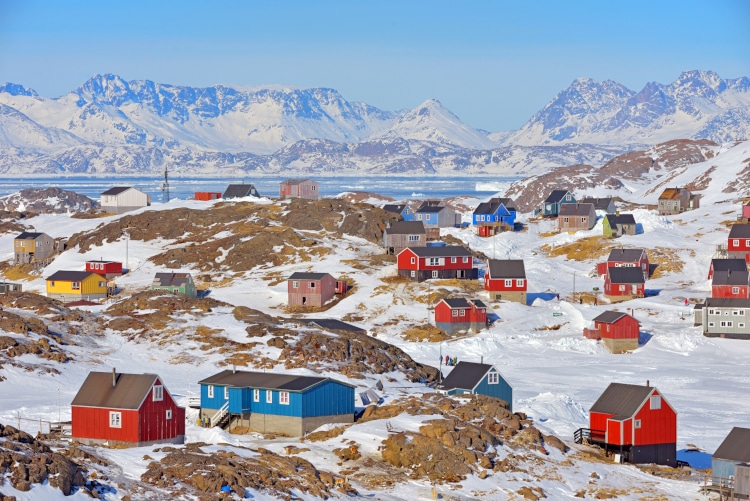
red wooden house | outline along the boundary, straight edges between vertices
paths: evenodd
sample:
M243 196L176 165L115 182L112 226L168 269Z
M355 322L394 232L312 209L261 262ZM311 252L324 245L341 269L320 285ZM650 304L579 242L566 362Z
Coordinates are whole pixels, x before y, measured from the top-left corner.
M527 284L524 262L523 260L500 260L490 259L486 269L484 283L484 288L489 294L490 300L507 300L526 304Z
M708 275L708 279L711 280L715 272L742 271L747 271L747 263L742 259L724 259L716 258L711 260Z
M620 268L612 267L608 269L604 284L604 295L611 301L620 301L637 298L645 297L645 281L640 269L629 267Z
M738 258L742 259L746 262L750 262L750 224L745 224L737 223L732 226L728 237L727 254L727 258Z
M647 254L644 249L631 249L619 248L611 251L606 261L597 265L597 273L602 276L606 275L609 268L632 267L639 268L643 273L644 280L650 276L649 262Z
M287 279L288 289L288 306L304 306L321 307L333 298L337 291L337 281L333 276L327 273L311 273L295 272Z
M107 261L99 259L101 260L91 260L86 262L86 272L96 273L108 279L123 275L123 267L121 262L113 261Z
M626 313L617 311L606 311L593 319L594 325L593 329L584 328L584 337L590 339L601 340L602 344L612 353L621 353L637 349L639 345L640 325L636 319Z
M676 467L677 414L657 389L648 385L644 386L616 383L611 383L590 409L590 428L576 430L575 441L580 444L585 437L591 443L601 446L608 455L618 454L621 461L633 463L654 463Z
M288 179L280 182L280 198L283 199L294 198L317 199L319 198L319 184L315 181L307 179Z
M463 331L472 331L476 332L487 327L487 318L486 305L479 300L473 299L468 300L463 298L450 298L441 300L435 308L435 318L436 326L450 335Z
M473 265L473 257L469 250L461 246L451 246L433 247L428 246L424 247L408 247L397 254L397 264L399 276L419 282L429 279L449 279L453 278L464 279L476 279L476 271Z
M222 198L222 192L194 192L194 200L205 201L217 200Z
M712 280L712 288L711 298L746 298L750 297L749 291L750 289L750 273L746 270L738 270L736 271L729 270L714 272Z
M152 374L119 374L113 369L112 373L100 372L90 372L72 402L72 438L80 442L90 444L104 443L121 446L142 446L158 443L183 443L185 432L185 408L178 406L158 375Z

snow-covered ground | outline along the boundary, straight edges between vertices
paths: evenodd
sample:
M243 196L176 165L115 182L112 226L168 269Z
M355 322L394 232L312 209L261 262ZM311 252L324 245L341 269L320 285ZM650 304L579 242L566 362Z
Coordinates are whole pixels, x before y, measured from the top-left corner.
M324 314L337 319L354 312L366 318L357 325L378 332L378 338L400 347L417 361L435 366L441 354L464 360L495 364L514 388L514 410L527 413L541 430L571 442L574 429L587 426L587 411L610 382L655 385L678 413L678 450L693 445L712 453L733 426L750 426L750 341L704 338L692 319L692 306L685 307L684 298L702 299L710 293L707 271L717 243L725 243L730 228L720 223L734 219L741 206L732 200L740 194L727 194L713 187L723 186L743 168L750 144L745 142L688 171L718 165L700 208L680 215L663 217L642 209L633 212L644 233L617 240L624 246L672 249L684 264L682 271L647 281L646 288L656 295L615 305L579 304L563 300L571 293L603 288L603 281L592 273L598 260L570 261L563 257L549 258L540 249L543 244L556 246L601 233L601 220L592 231L543 236L554 229L554 220L528 224L528 230L480 239L469 228L442 230L493 258L524 258L531 296L540 293L531 305L487 302L500 321L481 333L441 343L411 342L402 339L403 325L382 326L388 320L402 316L420 324L428 315L426 307L399 291L372 295L376 287L384 285L380 278L397 274L395 264L377 270L352 268L351 263L360 253L381 253L376 245L350 236L339 242L324 237L335 251L315 265L315 269L351 276L357 282L357 290ZM205 354L192 344L153 345L145 341L131 342L112 331L102 337L81 336L79 345L68 347L76 361L64 365L48 362L62 374L23 371L6 364L0 371L0 422L16 426L19 413L25 418L49 420L70 419L70 402L89 371L116 369L123 372L160 374L169 390L184 402L198 391L196 382L220 370L220 354ZM655 478L631 466L581 463L566 472L564 481L550 480L542 485L549 499L572 499L578 487L585 487L593 470L616 486L649 485L668 499L698 499L697 478L689 482ZM120 240L81 254L72 248L61 255L45 270L45 276L62 269L82 270L86 259L128 259L132 271L118 282L128 292L148 287L158 268L147 259L169 246L171 242ZM582 338L582 330L597 315L611 308L626 309L639 320L647 341L631 354L612 355L596 342ZM286 282L271 286L263 279L268 269L251 271L228 287L213 289L212 298L278 315L286 301ZM481 480L471 476L457 492L441 486L445 495L460 498L506 499L524 483L521 478L499 476ZM238 436L194 426L195 411L188 411L187 440L265 447L277 451L294 440L266 441L256 435ZM65 215L47 215L28 220L36 230L58 237L90 229L111 219L73 219ZM149 448L107 451L103 453L118 465L124 478L138 479L148 464L142 456L159 457ZM363 454L378 455L377 447L388 433L382 420L354 426L341 437L359 442ZM358 486L359 492L373 499L430 499L429 483L413 481L392 490L376 491ZM218 309L209 316L212 328L224 329L228 338L246 340L244 325L237 322L229 309ZM338 458L329 451L337 446L324 442L304 445L312 450L302 455L321 469L336 471ZM407 394L420 394L428 389L396 375L397 382L385 384L386 403ZM15 492L6 482L0 490L21 500L62 497L48 486L35 487L30 493ZM160 210L181 207L208 209L210 202L176 201L141 210ZM0 260L12 259L13 234L0 235ZM423 417L403 416L390 421L401 429L416 429ZM653 204L658 195L643 186L629 201ZM43 278L24 283L24 290L44 293ZM310 270L308 263L279 267L279 274ZM348 380L364 391L377 380ZM38 431L38 423L22 420L21 427L30 432ZM617 499L644 499L635 490ZM277 348L267 347L268 356L278 356ZM176 363L183 355L190 355L190 363ZM253 493L253 499L270 499L262 493ZM671 184L689 181L683 174ZM257 203L276 203L266 199L250 199ZM119 499L120 493L108 493L108 499ZM39 361L27 354L21 359ZM101 312L103 305L88 309ZM559 324L558 330L544 329Z

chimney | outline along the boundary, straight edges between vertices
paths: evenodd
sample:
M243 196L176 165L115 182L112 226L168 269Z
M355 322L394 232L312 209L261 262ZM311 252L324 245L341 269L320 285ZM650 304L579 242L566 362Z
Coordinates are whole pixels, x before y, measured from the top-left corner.
M483 363L483 354L480 359L480 363L484 364Z
M650 388L650 382L651 381L647 380L646 384L647 385L645 386Z
M113 388L116 386L117 378L116 372L116 368L113 367L112 370L112 386Z

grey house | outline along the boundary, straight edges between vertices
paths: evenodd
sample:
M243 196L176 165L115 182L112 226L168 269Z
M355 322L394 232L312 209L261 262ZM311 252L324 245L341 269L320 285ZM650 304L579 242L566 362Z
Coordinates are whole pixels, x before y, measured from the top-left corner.
M225 191L222 196L223 199L243 198L251 196L260 198L260 196L253 184L246 184L230 184Z
M735 479L735 499L750 499L750 428L733 427L733 428L712 456L712 470L713 484L727 486L730 482L730 477Z
M561 206L559 210L558 219L558 229L561 231L570 231L589 230L594 227L597 219L596 212L593 204L585 203L568 203Z
M34 260L42 260L52 256L55 250L55 243L54 239L45 233L29 232L23 232L14 239L14 254L15 264L26 264L30 263Z
M151 205L151 197L145 193L132 187L125 186L123 187L114 187L102 193L100 199L100 207L103 212L111 214L120 214L142 208Z
M579 203L590 203L594 205L596 211L602 211L608 214L615 214L617 210L613 197L597 198L589 197L585 197Z
M461 215L457 213L452 209L444 205L434 205L426 202L419 207L415 213L416 220L423 222L427 232L427 239L437 239L440 235L440 228L453 227L460 225L461 221Z
M750 299L744 298L707 298L703 304L699 304L694 307L694 326L701 326L703 335L707 337L715 337L739 339L750 339Z
M390 223L383 232L383 245L387 250L387 254L397 254L406 247L415 246L426 246L427 237L425 227L422 221L396 221Z

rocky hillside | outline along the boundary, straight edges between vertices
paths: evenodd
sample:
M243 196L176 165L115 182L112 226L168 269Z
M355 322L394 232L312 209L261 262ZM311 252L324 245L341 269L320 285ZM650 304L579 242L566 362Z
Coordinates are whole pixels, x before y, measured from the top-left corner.
M7 211L30 212L39 214L48 213L54 214L69 213L85 213L93 211L96 207L96 202L85 196L74 192L53 187L43 189L33 188L24 189L17 193L0 198L0 210Z

